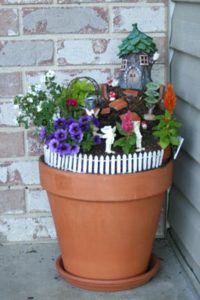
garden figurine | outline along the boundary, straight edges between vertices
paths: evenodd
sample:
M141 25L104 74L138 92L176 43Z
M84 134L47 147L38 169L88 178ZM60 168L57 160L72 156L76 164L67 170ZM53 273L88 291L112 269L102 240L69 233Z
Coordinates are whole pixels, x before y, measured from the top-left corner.
M114 126L115 127L109 126L103 126L105 127L101 128L101 132L104 134L100 134L100 137L104 139L106 139L105 144L106 144L105 151L105 152L109 154L111 153L115 153L115 152L111 150L111 148L114 142L116 135L116 127Z

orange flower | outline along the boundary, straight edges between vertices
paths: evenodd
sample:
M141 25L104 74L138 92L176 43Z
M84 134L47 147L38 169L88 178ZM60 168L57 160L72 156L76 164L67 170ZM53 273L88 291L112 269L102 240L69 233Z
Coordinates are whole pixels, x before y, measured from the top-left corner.
M172 114L176 104L176 95L173 89L173 87L171 83L169 83L168 82L167 89L164 99L164 106L167 111L171 114Z

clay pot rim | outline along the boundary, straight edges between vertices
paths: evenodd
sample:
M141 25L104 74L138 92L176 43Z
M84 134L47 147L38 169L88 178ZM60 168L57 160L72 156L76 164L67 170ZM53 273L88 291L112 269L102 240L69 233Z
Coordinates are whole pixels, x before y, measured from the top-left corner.
M49 193L76 200L87 201L100 201L102 202L115 201L113 202L136 200L152 197L152 196L161 194L166 191L172 182L172 176L173 162L171 161L164 166L163 167L147 171L135 173L119 174L108 175L75 173L61 170L50 167L43 162L41 157L39 163L41 185Z

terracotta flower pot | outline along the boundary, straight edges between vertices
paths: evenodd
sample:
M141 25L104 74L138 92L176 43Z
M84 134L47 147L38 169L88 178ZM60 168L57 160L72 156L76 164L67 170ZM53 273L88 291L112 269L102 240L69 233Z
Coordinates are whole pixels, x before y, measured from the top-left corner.
M86 289L110 291L127 289L146 283L158 270L160 261L151 254L153 242L157 227L165 191L171 185L173 163L169 162L166 166L154 170L131 174L115 175L104 175L82 174L62 171L49 167L40 160L40 175L42 187L47 191L56 228L61 252L61 256L57 260L56 266L59 272L65 279L78 286Z

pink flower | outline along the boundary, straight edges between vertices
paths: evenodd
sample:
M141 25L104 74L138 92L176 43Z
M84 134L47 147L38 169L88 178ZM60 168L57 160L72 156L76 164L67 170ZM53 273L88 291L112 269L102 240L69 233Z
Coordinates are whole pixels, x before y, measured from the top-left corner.
M72 107L76 107L78 105L78 101L75 99L67 99L66 101L66 105Z
M131 111L129 111L123 116L122 123L122 129L129 134L131 134L133 132L133 128L132 115Z
M116 93L114 91L110 91L109 93L109 97L116 97Z

